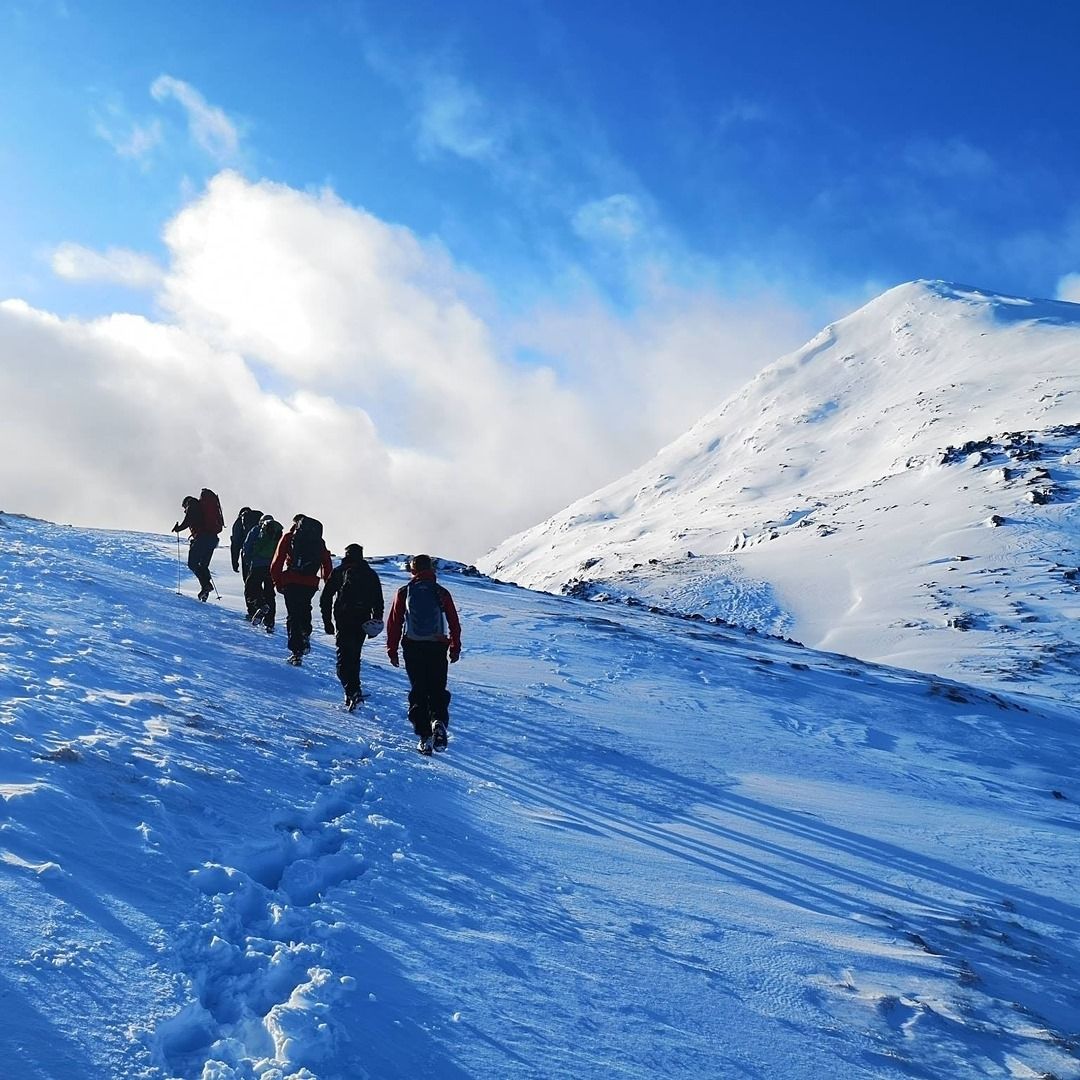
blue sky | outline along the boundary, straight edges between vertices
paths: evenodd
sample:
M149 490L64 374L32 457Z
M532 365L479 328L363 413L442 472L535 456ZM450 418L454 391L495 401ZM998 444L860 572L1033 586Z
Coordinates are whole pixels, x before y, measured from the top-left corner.
M924 275L1009 291L1046 295L1080 266L1080 144L1075 137L1077 5L1069 4L916 3L889 10L861 3L535 3L516 0L387 4L194 3L175 5L22 3L5 4L0 37L0 232L0 293L75 312L105 302L99 290L67 289L43 268L42 254L63 241L159 252L162 223L223 164L300 188L329 184L345 201L443 242L459 261L497 282L501 302L512 304L569 286L580 272L618 302L634 303L625 257L660 251L688 277L702 276L728 290L772 284L812 307L821 297ZM214 155L191 142L182 106L149 90L162 74L192 87L236 126L237 152ZM592 241L580 208L614 197L632 236L615 252ZM118 146L155 123L159 141L141 156Z
M384 550L436 545L452 526L458 555L470 558L639 465L778 357L886 288L917 277L940 278L1004 292L1080 300L1080 145L1075 136L1077 4L909 3L896 10L860 3L548 2L505 0L304 3L192 0L183 4L9 0L0 13L0 395L20 392L51 365L67 396L42 388L0 434L0 458L24 463L0 477L22 511L94 525L147 527L167 511L156 500L164 483L197 489L212 474L280 459L275 481L297 501L313 488L305 448L334 440L340 469L361 460L386 483L372 497ZM195 432L201 476L136 452L152 431ZM151 501L116 507L109 496L137 468L156 489ZM400 490L422 478L422 506L401 509ZM320 473L318 494L334 499L342 473ZM78 508L54 476L81 474Z

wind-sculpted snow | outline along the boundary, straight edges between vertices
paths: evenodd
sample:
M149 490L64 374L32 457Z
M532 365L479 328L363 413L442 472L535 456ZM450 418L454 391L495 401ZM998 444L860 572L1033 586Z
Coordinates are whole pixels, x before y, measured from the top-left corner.
M151 536L82 531L5 516L0 523L0 896L6 945L0 956L0 1042L8 1075L55 1080L90 1077L203 1080L351 1080L355 1078L654 1077L1080 1077L1080 907L1076 898L1080 731L1074 709L850 660L728 627L653 614L640 607L534 594L467 573L444 573L463 617L465 649L454 668L450 749L432 760L415 754L404 718L404 677L368 647L363 680L370 700L354 715L338 709L331 651L320 641L299 671L284 665L284 642L244 624L236 578L217 554L223 601L196 604L185 570L177 596L175 542ZM388 594L404 577L391 559L376 561Z
M642 468L507 542L480 562L481 570L532 588L620 596L796 637L809 645L1000 687L1016 686L1070 699L1080 690L1076 592L1072 580L1080 534L1075 511L1080 484L1080 305L998 296L933 281L894 288L777 363Z

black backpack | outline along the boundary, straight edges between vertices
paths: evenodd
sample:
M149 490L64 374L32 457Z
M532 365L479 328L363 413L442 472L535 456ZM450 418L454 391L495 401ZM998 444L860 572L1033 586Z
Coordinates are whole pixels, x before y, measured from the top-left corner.
M344 565L341 583L334 600L334 614L340 623L343 615L347 618L359 615L364 620L370 618L372 606L372 594L370 576L373 573L366 564Z
M316 576L323 564L323 526L317 519L303 516L297 524L292 537L291 550L291 570L306 576Z
M415 580L406 585L406 598L404 628L404 635L411 640L439 640L447 637L447 626L436 582L432 580Z
M240 518L240 531L244 539L256 525L258 525L263 515L261 511L256 509L250 509L241 513Z

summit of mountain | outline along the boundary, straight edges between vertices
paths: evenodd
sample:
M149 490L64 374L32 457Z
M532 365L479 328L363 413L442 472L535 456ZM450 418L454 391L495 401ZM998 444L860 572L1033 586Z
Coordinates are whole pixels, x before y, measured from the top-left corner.
M924 671L1058 695L1080 687L1080 635L1076 631L1079 526L1073 509L1080 486L1080 305L1002 295L942 281L915 281L892 288L773 364L641 467L499 546L480 563L481 570L532 588L638 601L794 636L809 645Z

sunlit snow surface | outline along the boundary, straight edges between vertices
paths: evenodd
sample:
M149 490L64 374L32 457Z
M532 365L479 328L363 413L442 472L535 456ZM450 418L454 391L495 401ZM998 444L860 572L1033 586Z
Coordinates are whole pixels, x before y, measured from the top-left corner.
M1080 684L1080 305L999 296L935 282L915 282L892 289L775 364L642 467L503 544L479 563L483 571L533 588L635 598L649 605L710 616L791 636L809 645L981 684L1076 700Z
M223 553L215 557L225 599L199 605L186 569L178 596L175 541L158 537L77 530L6 516L0 529L0 1033L5 1075L27 1078L261 1078L746 1077L751 1078L1080 1077L1080 728L1071 706L980 690L625 606L554 597L445 573L463 616L465 652L452 671L450 750L428 761L415 753L404 717L405 675L387 666L380 645L365 652L366 706L343 713L326 637L299 671L286 666L284 641L248 627ZM395 565L379 564L387 593L404 579Z

